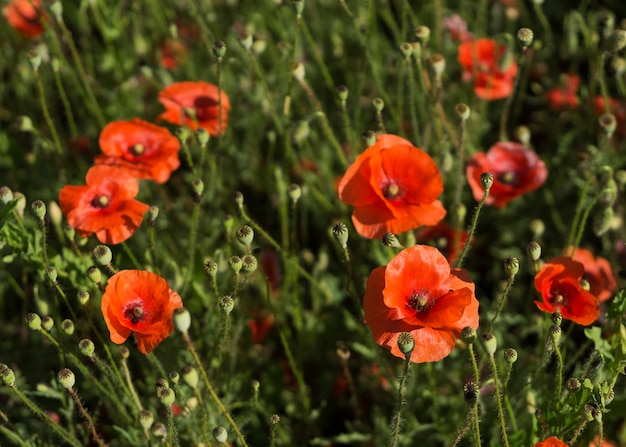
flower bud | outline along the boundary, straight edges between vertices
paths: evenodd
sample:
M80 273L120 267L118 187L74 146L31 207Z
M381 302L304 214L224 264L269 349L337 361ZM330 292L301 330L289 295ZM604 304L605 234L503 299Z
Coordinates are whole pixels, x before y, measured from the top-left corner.
M213 429L213 436L216 442L222 443L226 442L228 438L228 434L226 429L222 426L218 426Z
M76 379L74 374L69 368L65 368L58 372L57 378L59 383L63 388L68 389L72 389L75 384Z
M67 223L65 226L64 224L63 230L66 236L70 242L73 242L75 238L75 229L69 225Z
M168 407L171 407L173 403L174 403L176 398L174 390L170 388L162 388L160 392L158 397L159 397L162 404Z
M122 346L119 351L119 353L120 357L124 360L128 359L130 355L130 352L128 348L124 346Z
M290 198L294 204L299 200L302 194L302 191L300 186L296 184L290 184L287 189L288 194Z
M302 14L305 2L303 1L305 0L292 0L292 4L296 13L297 17L300 18Z
M468 121L466 120L470 117L471 111L471 110L469 106L463 103L460 103L455 106L455 112L460 121Z
M605 134L609 137L613 135L617 127L617 121L615 116L611 113L605 113L600 115L598 119L598 123L601 128Z
M54 325L54 321L52 317L48 316L44 316L42 319L42 328L48 332L52 329Z
M92 251L92 255L99 264L104 266L109 265L112 261L112 251L108 246L104 245L97 245Z
M531 137L531 133L529 128L526 126L521 125L516 127L514 133L516 138L519 142L525 146L529 146Z
M560 339L562 331L560 326L553 324L552 324L549 329L549 333L551 338L554 343L558 343Z
M85 306L89 303L90 297L90 293L84 290L81 290L77 292L77 298L78 302L83 306Z
M234 194L234 197L235 201L238 206L238 207L242 207L244 202L244 197L242 192L238 191Z
M430 36L431 32L429 27L425 26L418 26L415 30L415 35L420 43L423 45L427 43L428 43Z
M404 354L407 359L409 359L414 348L415 344L414 339L411 333L407 332L401 332L398 337L397 342L399 350Z
M411 55L413 51L413 47L410 43L406 42L405 42L400 45L400 49L405 58L409 58Z
M378 97L372 100L372 104L376 112L382 112L384 108L384 102L382 98Z
M254 238L254 231L249 225L244 225L236 229L235 235L239 242L247 247L249 247L252 242Z
M376 143L377 139L376 133L374 131L368 130L370 131L367 131L362 134L362 138L365 143L366 147L369 147Z
M403 247L400 243L397 238L394 234L389 232L389 233L384 234L382 238L382 242L384 246L394 248L403 248Z
M78 347L82 354L88 357L92 357L94 355L95 351L95 346L93 342L91 340L87 339L83 339L79 342Z
M193 367L187 366L181 370L183 380L189 387L193 389L197 388L199 381L199 376L197 371Z
M31 208L33 212L38 219L42 220L45 218L46 214L46 207L45 203L41 200L36 200L31 203Z
M346 85L340 85L336 87L336 92L337 96L342 103L345 103L348 97L349 91Z
M488 192L493 184L494 179L494 175L489 172L485 172L480 175L480 180L482 184L485 191Z
M35 330L40 330L42 321L40 317L37 313L30 313L26 315L25 320L30 329Z
M571 378L567 380L566 385L568 391L574 393L580 390L581 386L581 383L579 379L575 378Z
M218 303L221 309L223 314L229 314L233 310L235 302L231 295L226 295L219 298Z
M151 432L156 438L165 439L167 436L167 429L165 425L160 422L156 422L151 425Z
M75 328L73 321L69 319L62 320L61 327L65 334L69 335L73 335Z
M230 268L234 273L238 273L241 271L243 264L241 258L237 256L232 256L228 259L228 263Z
M182 307L181 308L175 309L173 318L176 329L183 334L187 333L190 327L191 323L191 316L189 311L186 308Z
M495 353L497 349L497 340L495 336L491 333L486 333L482 335L483 346L488 354L488 355L493 356Z
M218 263L210 259L209 259L205 261L204 266L205 271L209 276L214 277L217 275L218 267Z
M551 314L551 318L552 324L557 325L555 326L560 326L562 322L562 316L561 314L558 310Z
M13 199L18 201L14 208L20 218L23 218L24 211L26 206L26 198L21 192L15 191L13 193Z
M252 254L247 254L242 257L242 268L244 272L249 273L253 273L258 267L258 262L255 256L251 255Z
M535 241L533 241L528 244L528 251L533 262L537 262L541 257L541 247L539 243Z
M469 382L464 385L463 390L464 400L468 406L472 407L476 404L479 392L479 389L476 383L473 382Z
M304 80L306 73L304 64L303 64L298 61L292 69L292 74L297 81L301 82Z
M516 278L515 277L519 271L519 267L520 265L519 260L515 257L508 257L504 262L504 268L506 273L509 278L510 279Z
M525 49L531 45L533 40L534 35L532 30L528 28L520 28L517 34L517 38L520 43L524 49Z
M198 179L194 179L191 183L192 188L194 195L194 199L195 201L199 201L202 195L204 188L204 184L202 180Z
M347 226L343 222L339 222L332 227L332 233L335 239L339 245L342 249L346 249L349 235Z
M518 357L518 355L517 351L513 348L506 348L504 352L504 357L507 362L507 363L511 364L515 363Z
M222 59L226 52L227 47L225 43L222 41L217 40L219 41L215 41L212 47L212 50L215 56L220 60Z
M101 272L97 267L93 266L92 266L88 268L87 273L88 278L93 282L97 284L101 283L102 276Z
M15 383L16 379L14 371L6 365L4 364L0 364L0 378L3 384L10 387L13 387Z
M55 284L57 283L58 272L57 271L53 266L49 266L51 267L46 268L46 274L52 283Z
M175 129L174 133L181 142L181 143L185 144L190 137L191 133L190 129L186 127L179 127ZM194 108L188 107L189 108L184 108L184 112L192 119L196 119L196 112Z
M432 67L434 73L436 77L440 77L444 71L446 62L444 57L440 54L433 54L430 58L430 63Z
M141 425L144 430L148 430L152 425L154 421L154 416L152 412L144 409L140 411L139 416L139 421Z
M476 331L474 328L468 326L468 327L463 328L461 332L461 336L464 342L468 344L473 344L475 341L477 336Z
M0 201L4 206L13 200L13 193L10 188L6 186L2 186L1 188L0 186Z
M180 374L177 371L173 371L169 373L168 376L171 382L175 385L179 383L180 378Z
M612 53L616 53L620 51L626 47L626 30L615 30L608 38L605 44L605 50Z

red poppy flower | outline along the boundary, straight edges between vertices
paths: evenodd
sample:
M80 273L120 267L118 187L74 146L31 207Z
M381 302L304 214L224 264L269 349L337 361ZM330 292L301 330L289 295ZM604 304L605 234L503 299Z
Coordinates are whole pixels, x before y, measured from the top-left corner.
M352 216L353 223L358 233L367 238L380 238L387 232L398 234L411 230L423 225L435 225L445 216L446 211L437 197L443 192L443 182L436 164L430 156L404 139L394 135L381 135L374 145L365 150L346 171L338 186L339 198L346 203L355 207Z
M572 256L573 260L582 264L584 268L584 273L583 277L589 284L589 292L597 298L602 303L612 297L617 288L616 281L610 264L605 258L599 257L595 257L591 251L578 247ZM566 253L571 253L571 248Z
M46 18L42 6L42 0L13 0L3 9L3 13L9 25L22 35L29 38L33 38L37 37L43 33L45 28L43 22Z
M158 183L164 183L169 179L171 172L177 169L180 165L178 154L180 147L180 142L169 130L136 118L131 121L117 121L109 123L100 133L99 144L103 155L96 157L95 163L118 167L135 178L149 178Z
M434 246L439 249L449 262L452 265L467 241L468 233L462 229L459 236L459 231L453 228L445 222L441 221L437 225L423 228L419 230L416 237L418 242L422 243L431 241L434 242ZM457 242L457 236L458 238L458 246L454 247Z
M453 349L462 329L468 326L478 328L478 301L475 296L475 287L464 270L452 269L443 255L435 247L416 245L399 252L386 267L375 268L368 278L363 305L365 312L365 321L372 333L376 342L390 350L393 355L404 358L397 345L398 336L403 332L411 332L416 345L411 355L411 361L416 363L437 361L449 355Z
M122 344L134 332L139 351L145 354L149 353L162 341L170 335L174 328L173 317L174 310L182 307L181 297L175 292L171 290L166 280L153 272L138 270L121 270L108 280L101 304L102 313L113 343Z
M467 178L475 199L480 200L484 193L484 188L480 180L481 173L490 172L494 175L494 180L487 199L485 203L502 208L510 201L527 192L537 189L545 182L548 172L544 163L533 150L521 144L513 142L498 142L490 148L487 153L476 153L470 161L466 169Z
M534 447L568 447L568 444L562 441L556 437L554 436L553 436L541 441L534 444Z
M161 47L161 52L160 63L162 67L170 70L177 68L182 61L187 57L188 50L185 44L179 40L170 38L168 38L163 43Z
M463 42L459 47L458 61L463 68L465 80L474 79L474 91L479 98L487 100L494 100L508 97L512 93L514 81L517 71L517 63L513 61L506 63L506 67L501 70L507 50L506 46L490 39L479 39Z
M579 99L577 95L579 87L581 82L580 77L574 74L567 74L562 77L560 85L554 87L546 92L545 97L551 109L557 111L576 108L579 104Z
M203 127L212 135L224 135L227 126L230 104L227 94L222 90L218 97L218 86L202 81L194 82L186 81L171 84L159 93L159 100L167 110L157 118L178 125L185 125L195 130L199 127ZM219 109L218 98L221 97L222 119L222 127L220 130Z
M566 256L560 256L547 261L535 277L535 287L542 297L542 301L534 301L538 308L543 311L553 313L558 310L564 318L582 325L588 325L594 322L598 317L600 312L598 299L589 292L583 289L580 282L585 272L582 264Z
M81 236L88 236L95 233L99 241L106 244L118 244L128 239L140 225L143 217L149 206L134 199L138 192L138 181L116 168L105 166L94 166L86 174L86 185L78 186L68 185L62 188L59 194L59 202L70 226L74 227Z

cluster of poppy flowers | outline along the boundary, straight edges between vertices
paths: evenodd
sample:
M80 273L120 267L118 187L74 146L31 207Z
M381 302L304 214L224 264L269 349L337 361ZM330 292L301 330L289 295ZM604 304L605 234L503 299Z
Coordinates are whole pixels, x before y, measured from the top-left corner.
M163 184L180 165L179 156L180 142L168 129L140 119L114 121L105 126L100 135L99 144L102 154L95 158L95 165L87 172L85 185L76 186L68 185L62 188L59 195L60 205L70 225L82 236L88 236L95 233L99 241L106 244L118 244L130 238L140 224L149 206L134 199L139 192L138 179L149 179ZM222 135L226 128L230 104L227 96L214 85L203 81L173 83L159 93L159 100L167 110L156 119L179 125L186 125L194 130L202 126L212 135ZM221 94L221 120L219 116L218 94Z

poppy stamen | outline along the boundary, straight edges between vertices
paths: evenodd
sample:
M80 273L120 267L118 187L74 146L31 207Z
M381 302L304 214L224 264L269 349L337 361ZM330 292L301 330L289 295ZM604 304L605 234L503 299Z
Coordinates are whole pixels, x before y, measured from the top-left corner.
M381 189L384 197L388 199L393 200L399 197L401 192L400 186L396 183L394 182L390 182L390 183L382 187Z
M109 205L110 201L108 196L104 195L101 195L96 197L91 201L91 205L96 208L105 208Z
M518 176L516 172L511 171L507 171L498 175L497 178L501 183L512 186L517 186L518 184Z
M424 312L428 310L434 306L435 302L432 298L428 290L420 289L421 290L414 291L409 298L407 302L407 306L417 312Z
M142 303L140 302L138 303L134 303L126 307L123 312L125 317L133 324L137 324L140 322L144 322L146 318L146 314L143 310Z
M144 145L140 143L137 143L129 148L129 152L133 155L135 156L139 156L143 154L145 150Z

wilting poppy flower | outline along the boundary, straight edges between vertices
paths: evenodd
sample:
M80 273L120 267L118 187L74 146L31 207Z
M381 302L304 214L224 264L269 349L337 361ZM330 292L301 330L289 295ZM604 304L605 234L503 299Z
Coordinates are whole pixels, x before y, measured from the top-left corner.
M355 207L352 216L353 223L358 233L367 238L380 238L387 232L398 234L411 230L423 225L435 225L445 216L446 211L437 197L443 192L443 182L436 164L430 156L404 139L394 135L381 135L375 143L361 154L347 170L338 186L339 198L344 202Z
M34 38L42 34L45 29L43 23L45 16L42 7L42 0L13 0L3 9L3 13L10 26L25 37Z
M589 283L589 292L597 298L602 303L612 297L617 288L616 281L610 264L606 259L599 256L595 258L591 251L581 248L577 248L572 256L573 260L582 264L584 268L584 272L583 279ZM566 253L571 254L571 247Z
M485 203L499 207L503 207L510 201L527 192L537 189L545 182L548 172L544 163L533 150L521 144L513 142L498 142L490 148L487 153L475 153L466 169L467 178L475 199L480 200L484 193L484 188L480 180L481 173L489 172L494 175L494 180L487 199Z
M474 91L479 98L487 100L494 100L508 97L513 91L514 80L517 73L517 63L511 60L510 62L503 60L507 52L506 46L490 39L479 39L463 42L459 47L458 60L464 71L464 78L468 80L474 79Z
M562 77L560 85L554 87L546 92L545 97L551 109L557 111L576 108L579 104L579 99L577 95L579 87L581 82L580 77L574 74L567 74Z
M103 154L96 157L95 163L118 167L137 179L149 178L158 183L164 183L169 179L171 172L177 169L180 165L178 154L180 147L180 142L169 130L136 118L131 121L117 121L109 123L101 132L99 140L99 145Z
M368 278L363 305L365 322L370 329L376 342L390 350L393 355L404 358L397 345L398 336L403 332L411 333L416 343L411 356L411 361L416 363L437 361L449 355L453 349L462 329L468 326L477 329L479 320L478 311L479 303L475 296L475 287L464 270L452 269L443 255L435 247L416 245L399 252L386 266L374 269Z
M212 135L224 135L227 126L230 103L228 97L224 91L218 97L218 86L202 81L195 82L187 81L170 84L159 93L159 101L167 110L157 118L178 125L185 125L195 130L199 127L203 127ZM221 119L221 130L220 127L218 98L221 97L221 106L222 110Z
M449 262L452 265L467 241L468 233L463 230L456 230L444 221L442 221L433 226L423 228L419 230L416 236L418 242L422 243L429 242L433 242L435 247L439 249Z
M99 241L106 244L118 244L128 239L140 225L143 217L149 206L134 199L139 189L137 180L117 168L105 166L94 166L86 174L86 185L78 186L68 185L62 188L59 195L59 202L70 226L74 227L81 236L88 236L95 232Z
M553 436L541 441L534 444L534 447L568 447L568 444L562 441L556 437L554 436Z
M101 304L102 313L113 343L122 344L134 332L139 351L145 354L149 353L162 341L170 335L174 328L173 317L174 310L182 307L181 297L175 292L171 290L166 280L155 273L139 270L121 270L108 280Z
M598 317L600 312L598 299L589 292L584 290L580 282L585 272L582 264L566 256L560 256L547 261L536 275L534 280L536 289L541 295L543 301L534 301L538 308L543 311L553 313L558 310L564 318L582 325L588 325L594 322Z

